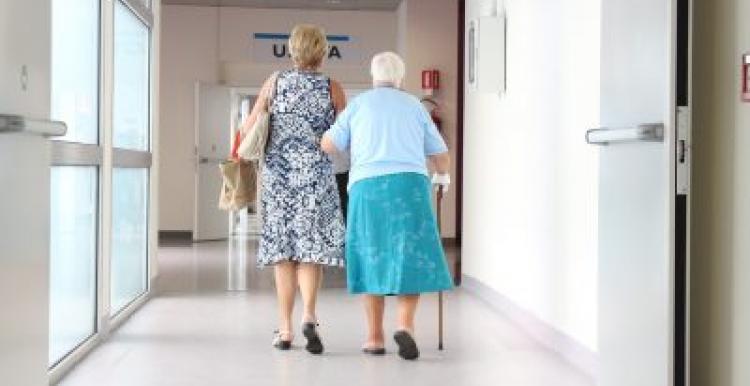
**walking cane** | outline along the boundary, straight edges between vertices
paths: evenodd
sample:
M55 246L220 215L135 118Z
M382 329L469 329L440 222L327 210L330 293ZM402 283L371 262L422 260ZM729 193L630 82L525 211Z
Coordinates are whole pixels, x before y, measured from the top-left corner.
M443 340L443 291L440 291L438 295L438 336L439 334L438 350L442 351L444 349ZM440 239L441 247L443 249L442 240L442 219L441 219L443 192L443 186L439 184L436 196L437 200L437 206L436 210L437 214L438 235Z

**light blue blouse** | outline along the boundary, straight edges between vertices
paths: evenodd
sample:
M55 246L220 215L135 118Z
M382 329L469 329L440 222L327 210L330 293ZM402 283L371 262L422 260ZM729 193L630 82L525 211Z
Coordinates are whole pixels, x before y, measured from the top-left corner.
M335 123L326 133L340 151L349 151L351 155L351 167L349 177L349 189L357 181L367 178L405 172L414 172L428 175L426 160L427 156L448 152L446 144L426 110L417 98L403 91L389 87L378 87L356 96L338 117Z

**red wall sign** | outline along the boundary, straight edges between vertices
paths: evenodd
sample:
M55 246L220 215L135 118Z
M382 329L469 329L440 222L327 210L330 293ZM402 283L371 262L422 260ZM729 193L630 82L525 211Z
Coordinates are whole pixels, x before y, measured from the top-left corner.
M431 95L432 91L439 89L439 70L422 70L422 89L426 92Z
M743 55L742 60L742 100L745 102L750 102L750 53Z

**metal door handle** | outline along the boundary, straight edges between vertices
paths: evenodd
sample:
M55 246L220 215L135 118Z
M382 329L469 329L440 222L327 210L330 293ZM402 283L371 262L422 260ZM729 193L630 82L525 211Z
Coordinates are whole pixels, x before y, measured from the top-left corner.
M220 164L226 161L226 159L217 158L205 157L199 157L199 164L210 164L208 163Z
M586 132L586 142L590 144L599 145L607 145L617 143L640 142L662 142L664 139L664 124L660 123L653 123L649 124L643 124L630 128L599 128L591 129Z
M67 131L67 126L64 122L59 121L32 119L17 115L0 114L0 133L11 132L25 132L39 134L46 137L57 136L64 136Z

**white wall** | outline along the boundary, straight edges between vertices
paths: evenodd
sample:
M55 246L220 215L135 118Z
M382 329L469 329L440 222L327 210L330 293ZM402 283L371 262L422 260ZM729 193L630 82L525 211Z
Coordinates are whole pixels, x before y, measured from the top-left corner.
M3 54L0 59L0 113L22 115L43 119L50 117L51 74L51 33L50 29L51 5L50 1L34 2L2 1L0 5L0 50ZM22 89L21 72L24 65L27 69L26 91ZM35 20L35 28L29 28L29 20Z
M407 66L407 70L404 87L408 92L421 96L421 71L425 69L436 69L440 71L440 88L432 98L440 105L442 124L442 130L448 144L453 162L451 175L456 177L457 143L457 129L456 124L458 68L457 64L458 38L458 3L454 0L404 0L398 12L400 28L405 28L399 31L399 48ZM457 188L452 188L445 197L442 212L442 236L452 238L456 236L456 196Z
M406 33L407 29L407 6L408 0L403 0L396 11L397 23L397 31L398 31L396 52L403 57L406 55L406 49L407 37Z
M160 185L160 230L192 231L193 225L194 189L194 82L198 80L205 82L257 87L272 71L280 69L273 65L253 63L250 37L253 32L288 32L296 23L305 22L319 24L332 34L349 34L362 40L362 46L367 48L362 55L368 60L373 52L397 49L396 12L278 10L183 6L164 6L162 11L161 76L161 95L160 118L161 122ZM323 69L344 84L370 85L369 65L335 65L331 64Z
M739 73L741 53L750 53L750 26L747 22L750 14L750 0L718 0L710 2L695 1L694 102L693 128L694 140L694 155L691 246L692 250L691 374L693 386L744 386L750 384L750 240L748 233L750 226L750 164L747 157L750 146L750 103L739 102L740 78Z
M162 6L161 47L160 112L160 200L160 230L192 230L193 224L194 192L194 82L199 81L217 83L219 74L218 51L218 7Z
M466 92L464 170L465 176L463 254L464 273L486 284L528 312L595 352L597 345L597 193L598 158L596 149L585 144L584 135L586 129L597 125L599 118L600 0L506 1L508 20L507 94L501 98L497 95ZM479 15L484 1L468 0L467 5L467 21Z

